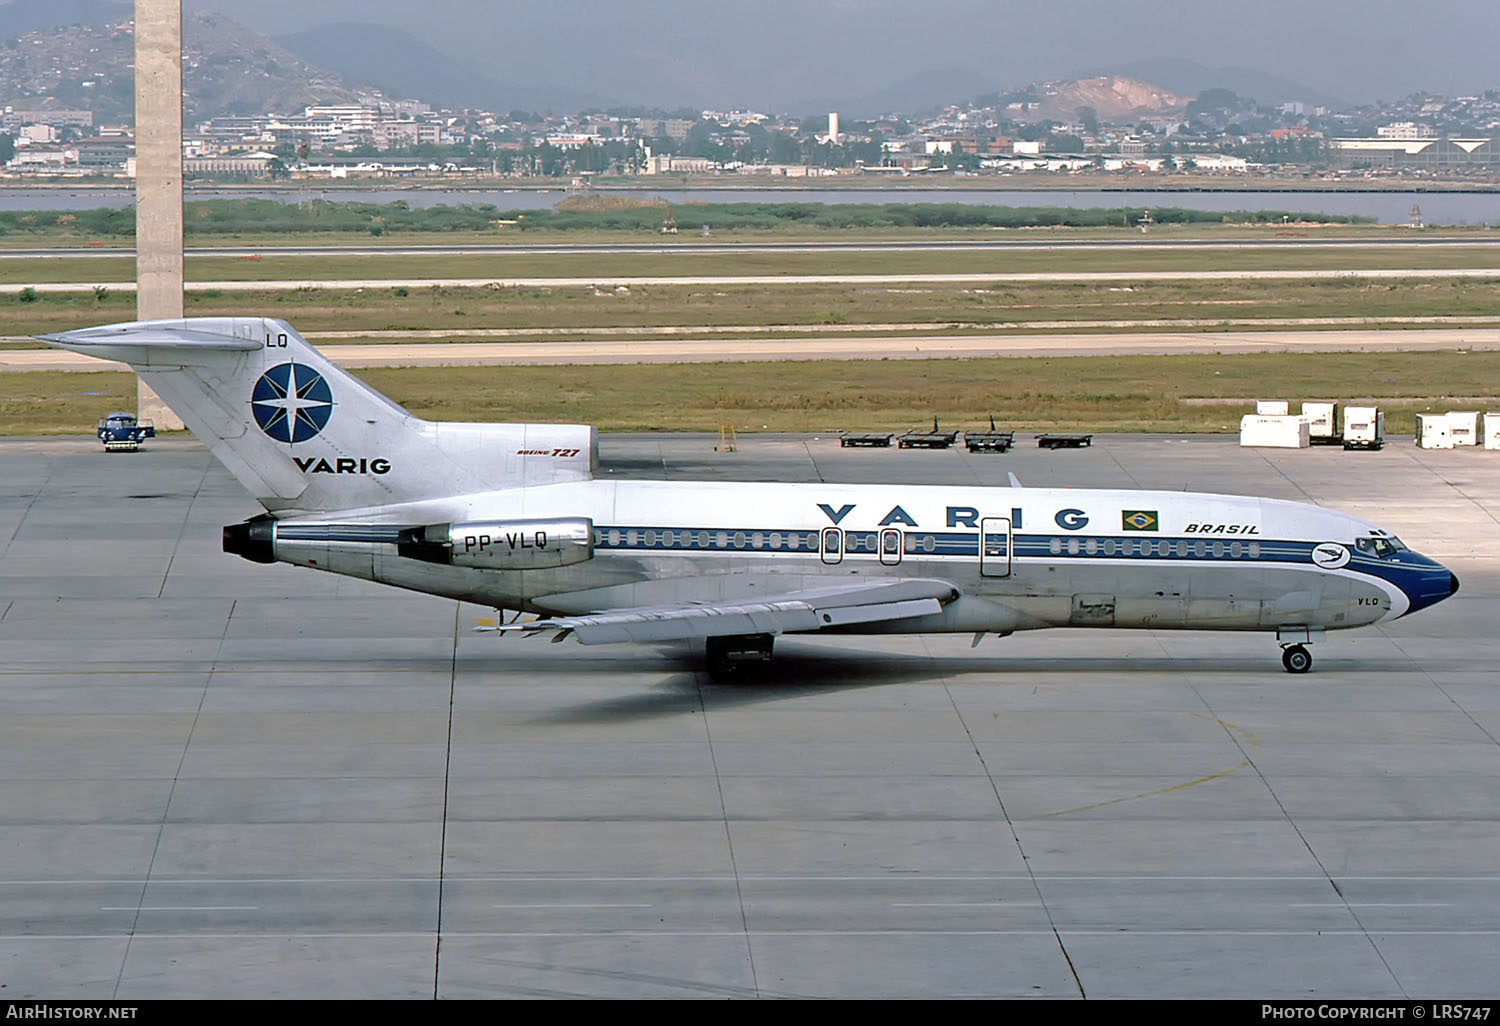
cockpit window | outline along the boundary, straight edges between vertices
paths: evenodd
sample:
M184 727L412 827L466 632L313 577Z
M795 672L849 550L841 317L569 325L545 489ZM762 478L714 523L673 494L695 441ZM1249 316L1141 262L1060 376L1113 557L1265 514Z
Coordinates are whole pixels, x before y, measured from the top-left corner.
M1356 547L1361 553L1372 555L1376 558L1386 558L1400 551L1406 550L1407 546L1394 536L1373 536L1356 539Z

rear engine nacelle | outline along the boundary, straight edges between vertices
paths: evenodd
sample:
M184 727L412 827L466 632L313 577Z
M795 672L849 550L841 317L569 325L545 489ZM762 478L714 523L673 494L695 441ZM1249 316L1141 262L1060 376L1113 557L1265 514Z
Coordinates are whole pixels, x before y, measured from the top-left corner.
M548 569L585 562L593 557L593 523L587 518L546 519L434 524L400 531L397 550L400 556L441 564L480 569L513 570Z

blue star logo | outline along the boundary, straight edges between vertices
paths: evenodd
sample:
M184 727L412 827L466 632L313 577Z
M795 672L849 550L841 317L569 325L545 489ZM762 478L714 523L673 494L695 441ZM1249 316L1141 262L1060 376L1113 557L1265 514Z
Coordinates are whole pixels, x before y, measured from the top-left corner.
M310 440L326 427L334 405L330 387L324 378L312 368L288 362L270 368L258 379L251 397L252 412L259 427L274 440L293 444Z

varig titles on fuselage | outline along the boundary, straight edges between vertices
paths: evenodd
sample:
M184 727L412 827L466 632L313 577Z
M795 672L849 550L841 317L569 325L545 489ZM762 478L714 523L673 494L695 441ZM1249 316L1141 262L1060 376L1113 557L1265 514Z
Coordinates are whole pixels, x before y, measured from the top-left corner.
M1255 523L1194 520L1183 525L1178 533L1201 535L1260 536L1261 526ZM1122 509L1119 514L1119 530L1134 533L1161 533L1161 514L1155 509ZM978 529L982 515L1004 516L1003 510L996 510L991 514L982 514L978 507L963 505L947 505L944 509L942 526L948 528L965 527ZM1096 517L1077 507L1065 507L1052 512L1051 521L1065 531L1084 531ZM897 503L875 522L878 527L914 527L925 526L901 504ZM857 503L820 503L816 506L832 525L841 526L857 509ZM1024 530L1025 520L1023 508L1013 507L1007 513L1013 530Z
M975 506L946 506L944 526L978 528L981 513ZM922 525L899 504L895 504L878 522L878 527L891 527L895 526L914 527ZM858 506L853 503L843 503L836 510L830 503L818 503L817 507L835 526L840 525ZM1009 512L1013 528L1020 529L1023 525L1023 514L1021 508L1012 508Z

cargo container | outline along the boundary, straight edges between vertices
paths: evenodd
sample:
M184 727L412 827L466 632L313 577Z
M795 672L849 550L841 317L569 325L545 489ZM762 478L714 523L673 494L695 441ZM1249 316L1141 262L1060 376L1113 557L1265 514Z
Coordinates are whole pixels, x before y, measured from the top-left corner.
M1418 447L1426 449L1453 449L1449 418L1443 414L1418 414L1417 419L1415 441Z
M1287 401L1279 400L1258 400L1256 404L1256 414L1260 416L1284 416L1289 414L1289 405Z
M1383 448L1384 438L1384 414L1375 407L1345 406L1342 411L1343 430L1342 435L1344 450L1379 450Z
M1308 421L1302 416L1276 416L1246 415L1241 419L1240 432L1240 445L1244 447L1267 447L1304 448L1310 445Z
M1478 445L1480 441L1479 434L1479 413L1475 411L1454 411L1446 414L1448 420L1450 436L1454 447Z
M1482 415L1482 447L1489 450L1500 450L1500 413L1487 413Z
M1342 440L1338 427L1338 405L1333 401L1306 401L1301 404L1301 415L1309 421L1310 444L1339 444Z

